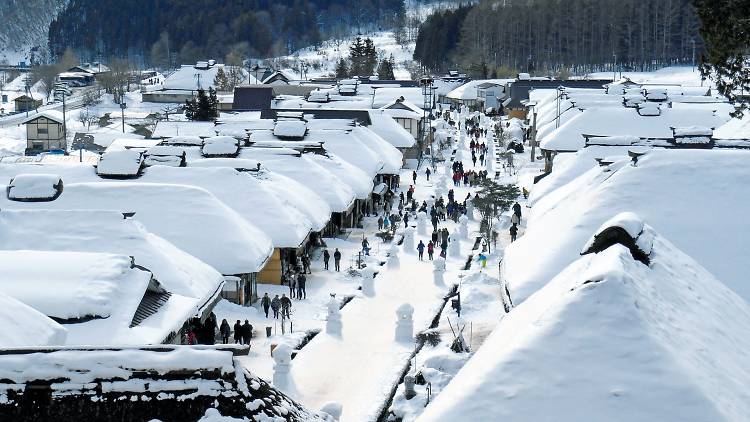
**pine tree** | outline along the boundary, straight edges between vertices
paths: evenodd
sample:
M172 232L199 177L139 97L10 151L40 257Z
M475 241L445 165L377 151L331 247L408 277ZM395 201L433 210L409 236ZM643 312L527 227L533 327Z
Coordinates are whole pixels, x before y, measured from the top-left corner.
M371 75L373 74L378 63L378 56L377 51L372 40L369 37L365 39L363 48L362 73L364 75Z
M218 68L213 84L218 90L223 91L229 91L233 89L230 85L230 81L222 67Z
M480 182L480 189L477 193L477 197L472 200L476 209L480 212L482 219L480 226L481 231L487 240L488 247L489 246L497 219L503 212L507 211L520 195L520 191L517 186L510 184L500 184L488 179L482 179Z
M342 57L338 62L335 69L335 77L338 79L342 79L346 78L350 75L346 60L345 61Z
M750 93L750 67L748 63L748 46L750 46L750 33L748 29L748 22L750 18L750 0L692 0L701 23L700 32L706 43L706 52L701 55L701 61L700 70L703 77L711 77L716 83L717 90L731 101L737 104L738 108L733 114L734 117L741 117L744 111L750 107L747 102L737 96L739 92Z
M395 80L394 69L394 59L392 54L389 59L385 59L381 60L377 70L378 78L381 80Z
M197 98L186 101L185 112L186 117L190 120L197 121L210 121L218 116L218 98L214 89L210 88L208 96L204 89L199 89L198 92Z
M350 62L349 71L350 76L358 76L363 74L364 69L364 65L365 45L362 39L358 36L353 43L349 47L350 52L350 56L349 58Z

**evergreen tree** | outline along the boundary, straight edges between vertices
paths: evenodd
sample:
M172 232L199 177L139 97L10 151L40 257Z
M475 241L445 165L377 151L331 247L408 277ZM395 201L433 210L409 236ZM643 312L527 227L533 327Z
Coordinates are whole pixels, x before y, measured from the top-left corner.
M395 80L394 69L394 65L395 61L392 54L389 59L383 59L380 63L377 70L378 78L382 80Z
M349 48L350 53L349 60L350 61L349 72L350 76L358 76L364 74L365 49L365 45L361 37L357 36Z
M372 40L369 37L365 39L363 48L362 53L362 74L368 76L373 74L378 63L378 56L377 51Z
M703 77L709 77L715 81L717 90L731 101L738 105L738 109L732 115L736 117L741 117L744 111L748 109L748 102L742 98L738 97L738 93L745 93L750 92L750 67L748 63L748 53L750 53L750 33L748 27L750 20L750 0L692 0L701 21L700 32L706 44L706 51L701 56L700 70Z
M190 120L197 121L210 121L218 116L218 101L216 91L210 88L207 96L205 90L199 88L197 98L186 101L185 112L186 117Z
M335 69L335 77L338 79L343 79L349 77L350 74L348 66L346 61L342 57L338 62Z
M229 91L233 89L230 83L229 79L224 71L224 69L220 67L217 71L213 84L218 90L223 91Z
M491 243L492 235L498 218L503 212L507 211L520 195L520 191L517 186L510 184L500 184L488 179L482 179L480 182L480 189L477 193L478 196L472 200L476 209L480 212L482 219L480 226L481 231L487 240L488 248Z

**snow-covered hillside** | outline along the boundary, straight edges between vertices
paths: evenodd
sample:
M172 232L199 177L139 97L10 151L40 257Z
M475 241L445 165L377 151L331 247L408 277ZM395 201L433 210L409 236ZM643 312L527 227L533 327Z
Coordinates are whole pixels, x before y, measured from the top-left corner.
M27 61L29 52L32 47L39 46L46 49L48 33L50 23L65 6L69 0L0 0L0 60L5 60L11 64L16 64L20 61Z

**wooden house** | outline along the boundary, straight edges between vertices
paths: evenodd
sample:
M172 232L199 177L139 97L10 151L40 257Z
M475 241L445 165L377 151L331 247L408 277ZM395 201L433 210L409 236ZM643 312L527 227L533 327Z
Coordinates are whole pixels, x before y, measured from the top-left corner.
M62 114L56 111L45 111L30 116L21 122L27 126L27 142L26 155L32 155L57 150L65 151L67 147L65 136L65 122Z

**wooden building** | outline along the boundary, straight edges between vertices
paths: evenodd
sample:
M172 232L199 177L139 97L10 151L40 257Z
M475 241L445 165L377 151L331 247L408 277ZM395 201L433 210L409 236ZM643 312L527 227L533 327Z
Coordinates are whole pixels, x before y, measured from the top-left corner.
M28 117L22 123L26 125L27 129L27 142L26 155L32 155L56 150L65 151L67 147L65 136L65 122L62 114L56 111L45 111Z

